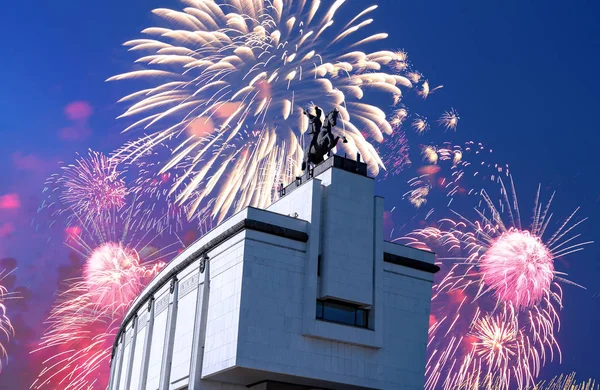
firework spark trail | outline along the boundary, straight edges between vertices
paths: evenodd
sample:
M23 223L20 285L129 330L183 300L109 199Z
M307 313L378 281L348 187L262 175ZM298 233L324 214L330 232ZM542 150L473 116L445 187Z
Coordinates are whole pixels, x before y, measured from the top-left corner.
M568 375L563 375L557 376L547 382L543 381L530 388L530 390L600 390L600 384L597 384L595 380L591 379L581 383L577 383L575 379L575 374L574 372Z
M511 360L515 359L518 361L529 358L529 354L533 351L526 344L526 338L523 334L523 330L519 328L517 317L512 314L503 313L502 315L497 315L493 317L487 316L480 318L474 323L472 333L468 336L473 336L476 340L473 344L473 351L475 356L484 361L487 369L483 376L488 382L482 385L489 388L498 381L501 383L510 382L511 371L512 367Z
M445 111L442 115L438 121L446 130L456 130L456 128L460 119L458 112L453 108L449 111Z
M6 346L10 340L15 335L15 331L7 314L7 309L5 303L7 299L16 298L15 294L9 292L7 288L2 285L3 279L11 273L1 270L0 273L0 374L3 369L3 360L7 362L8 356Z
M135 200L135 206L132 217L139 223L141 230L153 230L170 234L182 231L186 225L185 222L186 208L176 204L170 193L172 186L180 179L175 172L158 173L163 165L164 157L172 155L172 150L165 145L160 145L132 163L123 162L127 167L132 179L129 185L129 192ZM131 210L124 210L125 215ZM119 159L114 155L112 159Z
M575 213L571 214L552 235L546 232L552 215L549 211L554 194L546 205L542 205L540 187L536 196L531 228L522 229L512 177L508 175L511 185L507 187L501 177L495 177L500 192L497 206L488 192L482 189L480 206L475 209L478 219L472 220L455 211L456 220L447 218L440 220L439 225L416 230L399 240L418 248L436 248L438 253L444 253L437 261L443 270L442 279L433 286L432 314L436 320L430 328L429 337L426 388L507 389L515 384L520 389L533 385L542 367L549 361L563 358L555 334L560 328L559 310L562 306L562 290L559 283L566 281L561 272L554 270L554 259L578 251L591 242L576 242L580 236L572 230L585 220L575 221ZM482 354L482 348L490 344L489 339L500 336L499 332L506 336L514 336L512 359L498 359L499 355ZM488 344L481 344L484 337L488 338ZM501 322L497 313L503 313Z
M67 165L61 167L61 172L50 176L46 181L43 193L47 196L39 210L48 209L51 213L51 220L55 220L63 214L80 216L86 224L107 218L110 213L120 209L124 206L128 192L123 176L125 172L121 168L116 160L110 158L99 152L89 150L87 156L78 157L75 163Z
M59 297L46 322L48 326L37 349L31 352L46 357L41 371L32 385L31 389L50 389L59 388L67 390L105 388L108 383L109 364L112 342L128 307L153 276L157 274L164 264L162 260L170 258L174 253L176 243L157 249L152 244L159 235L151 236L148 230L139 230L139 225L132 217L135 206L127 206L129 213L112 214L110 219L84 226L82 234L68 237L65 244L85 259L82 277L70 280L68 287ZM77 216L74 220L84 222Z
M423 158L423 160L427 161L430 164L437 164L439 157L437 148L433 146L427 146L425 147L424 147L422 152Z
M131 162L163 142L171 145L174 153L161 168L160 173L179 171L178 180L171 189L180 204L188 204L187 214L191 216L210 198L222 199L213 203L212 215L222 220L230 210L237 211L248 205L268 204L273 196L267 188L274 188L280 183L264 183L270 180L282 180L283 176L261 166L268 165L273 153L286 157L284 161L299 161L302 155L303 134L308 125L301 108L311 106L316 96L325 110L336 108L340 111L339 131L349 140L338 148L352 157L359 151L374 176L385 165L370 141L380 143L394 131L385 113L370 102L369 96L387 96L391 104L398 104L405 88L411 88L422 79L418 72L407 73L406 54L400 51L359 52L359 46L388 38L386 33L364 34L364 28L374 21L368 16L378 6L370 6L346 23L340 22L343 0L333 1L329 7L318 1L275 0L270 2L225 1L221 3L186 0L184 10L157 9L152 11L167 22L167 27L152 27L142 31L149 37L125 42L132 52L148 52L135 62L145 64L145 68L115 76L108 80L143 78L153 81L153 86L133 93L120 100L131 105L121 117L139 117L125 132L142 127L147 135L121 149L118 154ZM279 169L293 178L299 171L294 165Z
M409 190L403 194L403 199L407 199L414 207L419 208L428 203L433 204L446 203L449 207L457 194L479 195L479 190L474 188L468 189L468 181L475 178L494 182L500 175L508 177L509 171L508 166L491 163L487 161L491 156L491 149L486 148L483 144L470 141L460 145L447 142L440 145L425 145L421 147L421 154L423 162L428 165L422 166L416 168L418 175L408 180ZM427 218L433 214L434 209L430 207L427 211ZM435 202L435 196L443 198ZM434 202L429 201L433 196Z
M429 95L433 94L436 90L443 88L443 85L440 85L432 89L431 90L429 84L428 80L425 80L422 84L420 89L416 92L424 99L426 99Z
M392 114L392 119L391 117L390 124L395 128L400 128L408 116L409 115L408 110L404 107L400 107L402 108L395 109Z
M53 174L46 180L43 192L45 198L38 210L40 220L43 213L51 221L50 227L60 220L76 229L82 229L78 226L98 225L112 217L116 213L121 213L124 220L129 217L130 212L139 225L139 230L149 230L171 234L183 230L186 208L175 204L169 193L173 184L177 183L178 177L170 172L157 174L161 167L160 156L171 155L172 151L163 145L130 163L114 155L109 157L101 153L90 150L87 156L78 157L74 163L62 166L59 173ZM124 207L127 203L134 203L134 209ZM198 222L203 219L199 213Z
M418 115L417 114L415 119L414 119L412 123L412 127L414 128L417 133L422 134L430 129L430 126L428 122L426 117Z
M409 143L405 133L402 131L396 131L381 144L377 149L383 160L386 167L385 174L380 177L380 180L384 180L390 175L397 175L412 163L409 158Z
M408 183L411 188L408 192L403 195L404 197L408 197L409 201L414 207L419 208L423 205L427 203L427 197L431 189L431 185L425 184L420 180L412 180Z
M38 377L31 386L32 389L52 389L57 387L67 389L89 389L106 387L107 383L106 366L110 358L112 343L119 325L117 317L113 318L104 314L97 313L89 296L89 291L83 282L77 282L72 284L66 292L62 293L56 305L52 310L46 322L48 327L41 339L39 348L31 352L37 354L45 352L51 355L43 361L44 366Z

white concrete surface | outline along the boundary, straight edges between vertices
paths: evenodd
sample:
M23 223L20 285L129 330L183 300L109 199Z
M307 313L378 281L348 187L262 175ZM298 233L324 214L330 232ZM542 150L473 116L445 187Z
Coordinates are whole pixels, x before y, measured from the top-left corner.
M178 272L175 292L171 295L168 282L153 293L154 303L149 313L145 302L138 310L137 327L128 331L116 350L111 375L115 380L126 380L124 373L131 371L130 388L137 390L174 390L185 388L216 390L241 390L254 383L269 380L336 389L423 389L424 383L425 355L433 273L383 261L385 253L433 264L434 254L383 241L383 198L375 197L373 180L352 172L331 168L305 183L264 210L248 208L228 219L178 255L145 290L134 304L148 299L158 280L187 259L193 260L190 265ZM348 302L369 310L369 328L364 328L316 319L316 299L333 299ZM271 233L243 228L207 252L208 258L204 272L200 272L200 248L247 219L307 234L308 242ZM110 390L121 389L121 382L112 381ZM319 255L321 259L320 277L317 272ZM127 336L136 332L135 343ZM143 389L145 365L147 378ZM168 312L174 317L168 324Z

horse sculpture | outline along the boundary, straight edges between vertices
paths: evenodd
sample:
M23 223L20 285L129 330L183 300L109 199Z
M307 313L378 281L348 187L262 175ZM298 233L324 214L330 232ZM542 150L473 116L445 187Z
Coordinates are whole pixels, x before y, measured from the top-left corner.
M331 129L336 126L339 113L337 109L331 110L326 116L324 125L320 118L322 111L319 107L315 106L315 111L316 115L312 115L305 110L303 112L309 119L309 126L308 133L311 134L311 141L309 145L305 150L301 169L304 171L308 168L310 163L314 165L318 164L324 161L325 155L330 156L330 152L337 144L340 138L343 138L343 143L347 143L346 137L334 136Z

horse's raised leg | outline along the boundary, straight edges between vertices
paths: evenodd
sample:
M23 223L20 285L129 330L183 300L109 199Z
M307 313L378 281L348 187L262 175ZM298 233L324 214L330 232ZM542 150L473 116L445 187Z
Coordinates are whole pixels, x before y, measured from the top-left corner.
M309 155L309 151L310 147L304 151L303 162L302 160L301 169L303 171L305 171L308 165Z

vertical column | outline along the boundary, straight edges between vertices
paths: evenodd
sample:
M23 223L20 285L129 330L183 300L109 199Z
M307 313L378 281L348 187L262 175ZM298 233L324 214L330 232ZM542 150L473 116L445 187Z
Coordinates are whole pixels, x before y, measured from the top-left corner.
M306 259L304 264L303 293L302 335L313 334L316 322L316 301L320 294L319 289L318 265L319 259L321 237L322 193L321 180L315 178L311 182L306 184L313 186L310 193L311 199L305 206L310 209L303 218L310 221L308 234L309 238L306 244ZM321 281L323 276L321 275Z
M132 319L125 327L125 332L123 336L123 341L121 363L120 375L118 380L115 384L115 389L120 390L126 390L126 381L130 371L130 366L129 366L131 354L132 352L131 347L133 332L135 325L135 319Z
M375 341L378 345L383 346L383 335L384 320L383 316L384 304L383 298L384 274L383 246L384 242L384 223L383 219L384 211L384 198L377 196L374 199L373 211L374 213L373 238L373 305L369 317L369 328L375 331Z
M210 268L207 254L203 254L200 263L200 273L196 308L195 319L195 324L193 338L192 355L190 367L190 377L188 387L191 390L200 390L200 385L203 359L207 316L210 278L209 273Z
M127 389L139 390L139 388L141 377L141 372L147 331L147 327L149 320L149 312L147 306L147 301L146 304L137 311L136 336L135 344L133 350L133 360L131 364L131 378L128 384Z
M126 365L128 368L125 378L125 385L124 389L129 389L133 370L133 361L135 349L135 345L137 337L137 331L138 321L137 312L133 319L132 329L130 330L134 333L131 336L131 342L129 360Z
M178 289L177 277L174 276L171 282L169 307L167 317L167 324L165 338L165 345L163 351L163 355L159 388L161 390L169 390L169 382L172 359L173 346L173 342L177 317Z
M112 357L111 358L111 363L110 378L109 383L108 390L113 390L113 386L115 379L117 367L118 360L117 357L119 353L119 344L118 342L115 348L114 348Z
M151 298L148 302L148 307L149 317L147 326L146 337L143 352L142 362L142 366L140 372L141 378L139 386L139 389L130 389L133 390L145 390L146 386L151 344L152 338L152 333L154 321L154 298Z
M116 370L112 389L114 390L118 389L118 385L120 382L121 371L123 354L125 345L125 332L121 337L121 339L118 345L119 345L116 363Z

